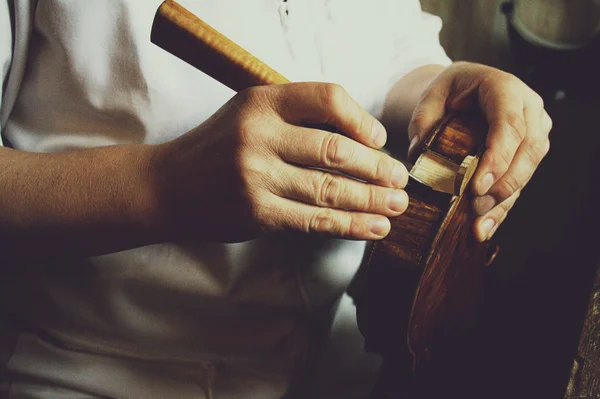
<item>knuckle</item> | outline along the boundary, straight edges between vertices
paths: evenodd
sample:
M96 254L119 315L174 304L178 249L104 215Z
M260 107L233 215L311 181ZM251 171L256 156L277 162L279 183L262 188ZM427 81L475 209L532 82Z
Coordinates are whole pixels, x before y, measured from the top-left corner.
M535 165L539 164L549 151L550 143L548 139L539 140L530 142L529 141L526 151L528 157L531 164Z
M320 158L320 162L321 166L330 167L334 167L344 162L348 156L347 151L345 151L343 143L343 137L339 134L334 133L328 134L323 138L321 145Z
M336 112L341 109L346 93L345 89L341 86L337 84L330 83L326 83L322 85L321 96L321 102L324 109L329 110Z
M538 108L543 109L545 105L544 102L543 98L536 92L530 89L532 94L532 98L531 100L534 107Z
M354 215L348 218L347 227L340 231L348 236L353 237L363 237L368 235L368 226L363 221L359 220L359 216Z
M504 177L500 180L496 189L501 201L503 201L511 196L516 192L521 189L521 185L513 176L509 175Z
M503 146L499 150L491 151L489 150L485 152L484 156L486 162L490 165L492 169L496 171L500 174L504 173L509 167L512 161L512 155Z
M318 185L316 192L316 201L317 205L322 206L331 206L335 204L339 199L341 195L342 187L342 183L339 177L329 173L323 173L321 180Z
M373 172L372 180L379 182L387 182L391 181L393 167L390 166L390 162L381 156L376 159L375 167L371 169Z
M253 86L245 89L237 93L235 97L237 101L234 103L241 115L245 116L248 120L253 118L248 116L254 116L254 119L257 119L257 110L261 117L267 115L272 115L278 108L278 103L281 99L280 93L281 89L274 86Z
M365 112L361 112L359 117L357 118L356 127L356 132L363 134L367 133L368 134L370 133L375 125L375 119L371 117ZM348 117L347 120L352 120L352 118Z
M506 117L506 122L512 135L520 142L525 138L527 133L526 130L526 125L524 120L522 116L514 112L510 112Z
M247 101L252 95L253 97L256 88L254 87L249 87L238 92L235 97L240 101L243 103Z
M264 97L265 91L263 87L257 86L253 86L255 87L250 87L243 90L237 93L237 96L243 104L255 104L259 103Z
M548 154L550 150L551 146L550 140L547 138L543 140L541 145L542 149L543 150L541 150L544 155L544 156Z
M243 146L249 144L253 142L255 137L260 130L257 130L253 121L248 118L246 118L239 121L238 125L237 136L239 140L238 143Z
M534 146L538 160L541 161L548 153L550 149L550 141L546 138L536 142Z
M504 90L511 84L511 78L510 74L503 71L494 69L490 71L485 75L479 88L481 94L486 95L493 91Z
M551 118L547 112L545 111L544 110L543 121L543 127L545 131L546 135L547 134L551 131L553 126L553 122Z
M381 200L387 196L383 195L380 195L381 193L376 186L369 185L366 191L365 196L363 203L363 207L361 210L365 211L374 210L378 208L384 208L379 204Z
M512 203L507 199L507 200L502 201L499 205L502 211L502 215L506 214L511 208L512 207Z
M507 86L512 87L516 86L521 84L521 80L511 73L499 70L494 70L494 76L493 81L502 86L507 87Z
M262 162L258 162L250 157L240 156L235 160L235 163L242 186L247 191L253 188L256 188L258 183L265 178L265 169Z
M309 220L306 228L306 232L310 233L317 232L334 232L339 231L339 227L336 221L335 214L333 210L328 208L324 208L316 211Z
M264 114L256 114L249 112L239 114L232 119L234 133L232 138L233 144L237 150L250 148L257 149L264 146L269 146L273 143L275 129L265 127L265 125L269 125L272 121L268 115Z
M484 107L485 109L485 105L490 98L490 93L496 89L496 79L494 79L495 75L493 73L489 73L484 77L479 86L477 91L479 98L483 99Z

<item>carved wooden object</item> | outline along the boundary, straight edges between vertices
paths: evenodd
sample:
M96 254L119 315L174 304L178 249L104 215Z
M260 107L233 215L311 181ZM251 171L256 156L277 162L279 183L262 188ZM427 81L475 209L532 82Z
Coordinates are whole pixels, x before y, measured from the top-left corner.
M474 195L466 188L485 139L487 124L478 113L450 114L431 134L420 157L443 159L448 170L456 171L455 184L444 184L450 193L435 190L414 180L410 181L407 191L410 197L410 206L405 214L392 219L392 232L383 240L374 243L352 289L357 305L359 327L365 338L367 350L380 354L384 359L384 367L375 398L399 397L406 390L398 381L398 375L406 372L406 367L400 359L412 356L412 371L427 375L427 367L432 354L456 343L463 332L469 329L476 316L482 292L484 267L492 262L497 253L497 248L487 243L478 243L471 232L475 218L471 203ZM419 159L412 170L413 174L420 175L416 168L423 162Z
M415 369L426 370L427 361L436 348L453 343L453 337L469 326L476 312L482 285L483 266L493 259L496 249L476 242L472 234L472 228L475 217L471 210L472 194L466 188L475 169L487 129L487 125L479 113L451 114L443 120L428 139L419 158L411 172L412 176L406 189L411 203L403 215L391 219L392 229L388 236L372 246L352 288L357 305L359 326L364 335L367 349L380 354L387 360L408 350L412 355ZM287 83L286 79L173 1L166 0L155 16L151 41L235 90L240 90L256 85ZM394 374L393 369L389 374L393 386Z

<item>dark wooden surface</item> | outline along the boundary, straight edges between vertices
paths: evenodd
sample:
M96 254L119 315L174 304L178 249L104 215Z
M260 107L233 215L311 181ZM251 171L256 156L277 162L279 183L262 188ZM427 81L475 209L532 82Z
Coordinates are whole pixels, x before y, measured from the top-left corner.
M456 198L448 217L444 221L444 225L440 230L441 234L436 238L438 242L433 244L429 260L423 273L419 289L416 295L409 327L409 337L410 349L415 357L415 364L418 368L423 364L427 365L433 356L438 356L435 351L448 345L456 345L456 338L472 327L479 311L482 298L484 267L491 255L488 249L488 243L479 244L471 233L475 217L472 210L472 197L469 191L467 194Z
M366 350L382 355L383 361L381 376L373 394L374 398L414 397L435 380L432 372L441 359L453 359L455 354L450 348L461 348L476 319L483 285L483 271L490 256L489 243L477 243L471 232L475 217L472 208L472 195L470 191L455 196L433 190L411 180L406 190L412 200L406 213L392 219L392 232L383 240L374 243L351 292L357 305L358 324L365 339ZM478 113L451 116L435 129L421 151L436 152L459 165L465 156L477 154L484 142L488 126Z
M366 262L361 268L350 291L357 305L357 314L359 326L364 337L366 350L379 354L388 353L392 356L407 353L407 328L415 293L420 281L431 244L450 206L451 195L434 191L411 180L406 190L410 193L411 203L407 210L401 217L391 218L392 229L386 239L375 243L370 249Z
M478 243L472 233L472 227L476 216L472 209L472 192L468 190L462 194L453 197L447 214L429 251L421 281L416 294L409 326L409 349L415 357L415 365L428 364L435 348L455 344L456 335L461 334L470 327L476 316L481 300L481 292L483 284L483 269L489 257L489 243ZM451 119L441 132L435 132L427 142L428 148L460 165L467 155L476 155L483 145L487 132L487 124L479 112L471 112Z
M600 267L595 278L594 286L590 300L581 336L577 353L574 360L570 378L565 397L565 399L583 399L600 398Z

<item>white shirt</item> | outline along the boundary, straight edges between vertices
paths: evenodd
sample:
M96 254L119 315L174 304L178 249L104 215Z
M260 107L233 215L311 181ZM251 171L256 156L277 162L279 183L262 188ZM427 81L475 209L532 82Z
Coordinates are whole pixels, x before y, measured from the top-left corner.
M277 399L303 385L331 398L360 397L370 386L378 362L364 353L353 317L352 302L342 296L361 261L366 243L309 237L298 234L277 234L238 244L218 244L196 241L155 245L98 257L18 266L18 272L4 273L0 285L5 337L0 342L11 377L0 389L15 398L64 397L173 398L238 398ZM0 114L2 137L16 149L37 152L53 152L125 143L157 143L171 140L200 124L235 93L149 42L150 28L160 0L43 0L0 0L0 72L4 81ZM441 20L421 12L418 0L180 0L181 4L293 81L328 81L342 84L363 107L379 118L387 91L401 76L423 64L450 64L437 39ZM302 369L319 353L334 353L334 363L320 379L303 380ZM346 346L335 342L334 337L350 340ZM351 380L340 383L346 370ZM322 347L329 333L330 343L326 350Z

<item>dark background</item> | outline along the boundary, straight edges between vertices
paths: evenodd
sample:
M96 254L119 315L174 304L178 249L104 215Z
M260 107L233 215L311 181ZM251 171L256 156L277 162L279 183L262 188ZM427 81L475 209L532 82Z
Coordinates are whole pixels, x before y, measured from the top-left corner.
M516 74L542 95L555 125L551 133L551 150L494 238L501 247L500 255L486 274L486 297L481 320L459 353L451 357L439 377L435 393L439 398L563 398L576 351L598 261L600 213L600 166L599 162L600 72L600 40L594 33L600 25L600 5L592 1L527 0L527 5L516 3L501 12L502 1L450 0L421 0L424 10L440 16L444 21L441 40L451 58L486 63ZM560 50L534 45L514 29L515 17L529 30L552 43L577 48Z

